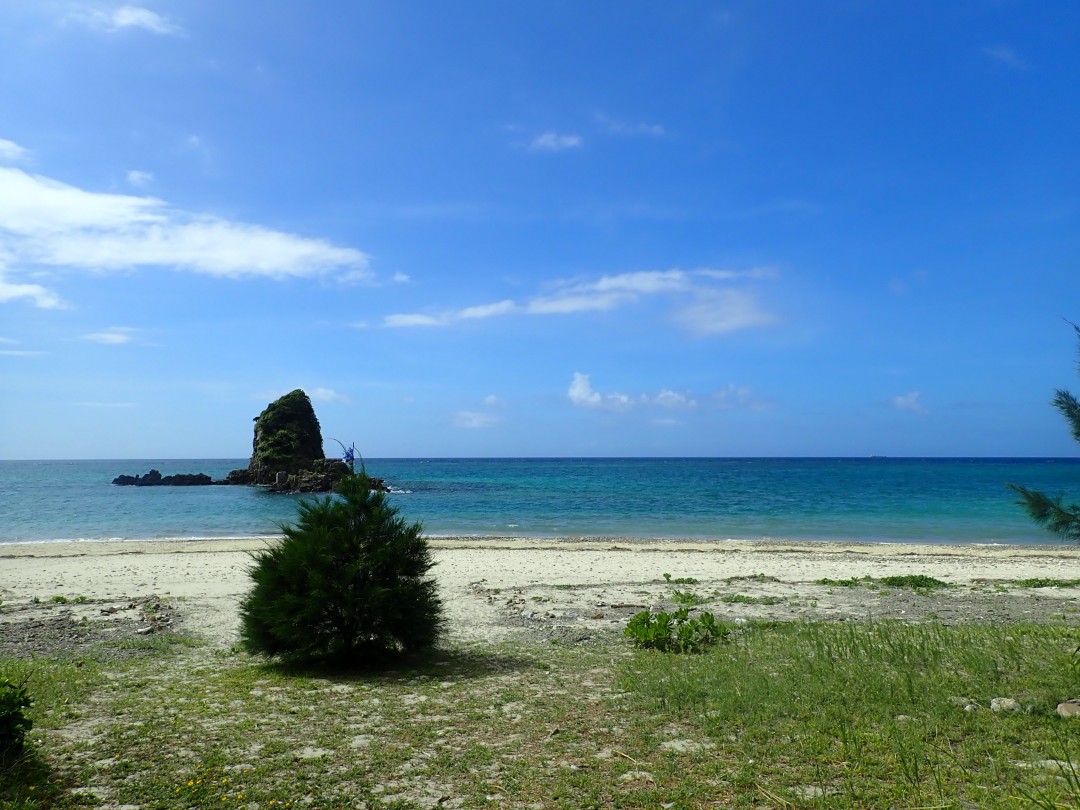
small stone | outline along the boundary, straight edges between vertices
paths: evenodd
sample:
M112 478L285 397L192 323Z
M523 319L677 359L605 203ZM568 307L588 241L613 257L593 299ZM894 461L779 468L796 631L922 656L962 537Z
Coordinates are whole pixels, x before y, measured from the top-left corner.
M1059 717L1068 718L1080 717L1080 699L1069 699L1058 704L1056 710Z
M998 698L993 698L990 705L991 711L995 713L1016 712L1021 711L1021 706L1015 699L1000 697Z
M624 783L629 782L640 781L655 782L654 778L651 773L643 771L628 771L619 777L619 781Z
M712 743L706 743L683 739L674 739L661 743L660 748L663 750L679 753L692 753L713 747Z

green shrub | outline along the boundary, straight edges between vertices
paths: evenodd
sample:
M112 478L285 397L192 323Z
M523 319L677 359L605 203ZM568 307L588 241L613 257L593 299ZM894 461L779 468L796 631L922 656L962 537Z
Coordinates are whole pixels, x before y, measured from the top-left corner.
M715 643L727 640L732 628L716 620L711 613L705 612L696 617L690 617L688 608L684 607L672 614L661 612L653 614L649 611L643 611L632 617L624 631L624 635L631 639L636 647L666 652L689 653L700 652Z
M906 587L929 590L934 589L951 587L949 583L926 575L898 575L896 576L888 576L880 578L879 582L885 585L895 587Z
M26 687L26 679L16 682L4 676L0 676L0 763L21 753L23 748L25 736L32 728L32 720L25 714L32 704Z
M241 604L241 637L243 646L253 653L309 661L325 660L342 665L369 665L399 654L424 650L434 646L442 628L442 608L435 582L427 576L433 562L419 522L408 525L382 493L371 491L369 478L362 472L346 476L338 485L337 495L300 503L296 526L284 525L282 541L256 554L250 574L255 585Z
M674 590L672 593L672 599L675 604L691 607L703 604L708 601L707 598L703 597L692 591L686 591Z

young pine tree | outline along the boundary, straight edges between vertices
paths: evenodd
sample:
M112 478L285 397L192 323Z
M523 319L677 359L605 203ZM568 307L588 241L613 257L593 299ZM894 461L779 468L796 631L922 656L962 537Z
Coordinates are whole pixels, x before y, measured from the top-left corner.
M1021 496L1019 502L1026 509L1033 520L1064 539L1080 543L1080 505L1074 504L1064 505L1063 496L1054 497L1013 484L1008 485ZM1070 425L1072 437L1080 443L1080 401L1068 391L1058 389L1051 403L1066 419ZM1080 326L1074 325L1074 329L1080 339Z
M343 478L335 496L300 503L296 524L283 526L283 541L255 555L251 573L253 588L241 603L241 636L243 645L253 653L310 661L330 661L340 665L367 665L404 653L424 650L435 645L443 625L442 610L435 581L427 576L433 562L419 522L407 525L382 492L372 492L368 476L362 471Z

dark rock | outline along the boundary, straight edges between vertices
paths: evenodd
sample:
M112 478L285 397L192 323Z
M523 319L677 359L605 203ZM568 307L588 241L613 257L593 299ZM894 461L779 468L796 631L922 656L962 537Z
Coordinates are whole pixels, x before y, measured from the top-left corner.
M278 472L284 472L291 476L306 471L314 471L315 462L325 460L321 428L309 398L303 390L296 389L268 405L255 420L252 456L248 468L255 484L275 484Z
M112 483L121 486L187 486L213 484L252 485L266 486L273 492L331 492L351 468L344 461L324 458L321 428L309 398L303 390L297 389L269 404L255 420L253 451L248 467L231 471L222 481L214 481L206 474L182 474L162 477L158 470L151 470L144 476L120 475ZM382 479L372 478L371 489L386 492L390 490Z
M120 486L202 486L214 483L210 476L203 473L190 473L162 476L159 471L152 469L146 475L142 476L121 475L112 480L112 484Z

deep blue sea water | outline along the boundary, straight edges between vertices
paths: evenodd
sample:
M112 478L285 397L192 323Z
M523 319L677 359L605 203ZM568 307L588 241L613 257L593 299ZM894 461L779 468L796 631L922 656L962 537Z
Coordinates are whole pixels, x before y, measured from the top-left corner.
M701 539L770 539L958 543L1052 544L1058 541L1030 522L1005 484L1013 482L1080 500L1080 459L919 459L897 458L839 459L647 459L368 459L367 472L386 479L394 490L390 498L408 520L421 520L428 535L556 537L608 536ZM119 474L205 472L218 479L247 459L198 460L0 461L0 543L52 540L123 540L276 536L279 524L294 518L297 496L272 494L260 488L231 486L141 488L112 486L110 481Z

